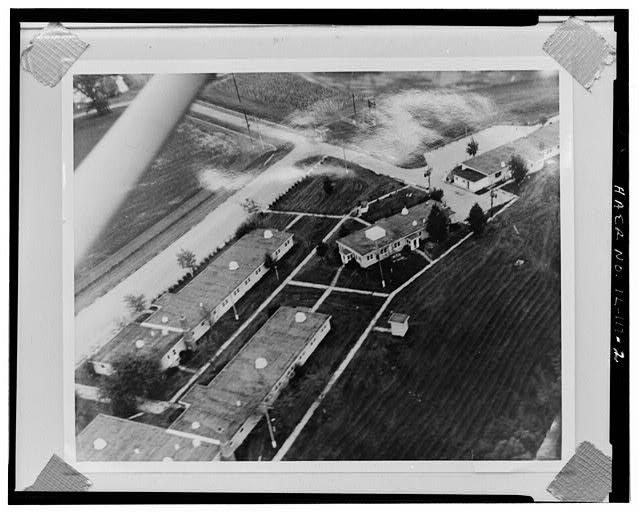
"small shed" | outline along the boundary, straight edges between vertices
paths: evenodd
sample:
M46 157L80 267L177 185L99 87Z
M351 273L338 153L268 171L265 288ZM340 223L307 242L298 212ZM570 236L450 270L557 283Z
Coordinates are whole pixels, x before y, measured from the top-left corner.
M392 312L389 321L390 326L392 335L397 336L404 337L408 329L408 325L409 315L402 313Z

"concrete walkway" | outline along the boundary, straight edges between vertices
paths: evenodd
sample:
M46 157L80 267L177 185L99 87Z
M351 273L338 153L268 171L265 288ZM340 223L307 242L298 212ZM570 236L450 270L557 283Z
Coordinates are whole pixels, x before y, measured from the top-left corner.
M274 457L272 461L280 461L284 458L323 400L344 372L359 350L372 330L376 329L376 324L393 299L406 288L440 261L446 257L471 237L474 233L470 233L452 246L439 257L435 259L392 292L389 295L356 342L338 368L334 373L322 391L306 412ZM517 198L514 199L497 212L494 217L501 213L507 208L515 202Z
M379 297L388 297L390 293L386 293L382 292L367 290L362 290L337 286L332 287L328 285L296 280L290 280L289 285L295 286L312 288L321 289L325 290L331 288L333 291L357 294L374 296Z
M332 292L343 269L344 269L344 265L341 265L336 272L330 284L321 296L314 305L311 310L312 312L316 312L320 306Z

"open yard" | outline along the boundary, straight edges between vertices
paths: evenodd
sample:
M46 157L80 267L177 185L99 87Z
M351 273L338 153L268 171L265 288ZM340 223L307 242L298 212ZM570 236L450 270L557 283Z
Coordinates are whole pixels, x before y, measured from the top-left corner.
M271 417L275 419L276 439L281 445L313 401L324 387L333 373L384 301L382 298L336 292L332 292L318 308L318 312L331 314L331 330L305 364L299 368L290 383L282 392L276 401L271 412ZM263 460L271 459L276 451L272 449L266 424L263 419L247 438L243 444L236 452L236 459L241 460L257 460L261 456Z
M380 175L353 163L330 157L326 157L321 164L316 167L312 173L306 177L272 205L271 210L307 212L326 214L346 214L355 208L360 200L371 200L402 187L405 184L385 175ZM319 161L321 156L296 163L300 167L307 167L311 164Z
M388 310L410 314L409 331L404 339L374 331L285 457L290 460L485 459L532 459L551 423L560 410L560 336L559 173L556 160L531 178L522 192L522 197L495 220L482 238L472 238L424 274L393 300ZM388 317L383 313L379 326Z

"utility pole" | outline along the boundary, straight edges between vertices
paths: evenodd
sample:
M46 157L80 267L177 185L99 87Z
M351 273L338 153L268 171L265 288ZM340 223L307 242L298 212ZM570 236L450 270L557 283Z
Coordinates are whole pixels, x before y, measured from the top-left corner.
M345 174L348 174L348 167L346 157L346 153L344 145L342 146L343 152L343 157L345 168Z
M356 105L355 99L355 95L352 91L352 98L354 114L354 120L355 120L357 116Z
M493 211L494 199L495 198L497 197L497 193L495 189L491 189L490 194L490 200L491 204L490 211L490 219L493 215Z
M267 423L268 430L271 441L271 445L273 449L277 448L277 443L275 439L274 433L274 429L272 426L269 414L268 408L265 405L265 416Z
M428 180L428 186L429 192L431 189L431 174L432 170L430 166L427 163L427 167L424 173L424 175Z
M376 257L378 261L382 287L384 289L386 286L385 279L384 281L383 271L381 263L380 254L378 245L377 240L375 244L376 250Z
M239 317L236 309L235 302L233 302L232 305L233 310L235 319L236 321L239 320Z
M244 108L242 108L242 112L243 112L248 132L249 137L252 143L253 143L253 139L251 133L249 121L246 112ZM232 73L232 78L235 88L239 104L242 106L241 96L240 98L239 90L235 76L236 75Z

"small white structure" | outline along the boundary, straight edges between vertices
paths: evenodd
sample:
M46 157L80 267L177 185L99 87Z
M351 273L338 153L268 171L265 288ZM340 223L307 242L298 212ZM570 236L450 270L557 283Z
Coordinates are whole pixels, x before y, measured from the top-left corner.
M408 324L409 316L408 314L392 312L389 321L390 326L392 335L397 336L404 337L408 329Z

